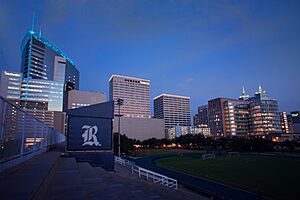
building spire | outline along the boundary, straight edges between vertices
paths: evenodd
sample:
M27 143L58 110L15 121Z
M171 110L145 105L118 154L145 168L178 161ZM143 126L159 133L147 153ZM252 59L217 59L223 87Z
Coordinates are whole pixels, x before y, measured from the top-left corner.
M42 36L42 27L40 25L39 34L39 38L43 37Z
M242 88L242 95L238 98L241 100L246 100L250 98L250 96L246 94L244 85Z
M259 86L256 92L256 94L259 94L264 92L260 83L259 82Z
M33 12L32 21L32 26L30 32L33 33L34 33L35 23L35 12Z

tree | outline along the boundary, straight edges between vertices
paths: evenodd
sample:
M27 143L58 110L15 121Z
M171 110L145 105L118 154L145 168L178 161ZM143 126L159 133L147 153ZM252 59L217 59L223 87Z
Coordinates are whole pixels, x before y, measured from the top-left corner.
M294 143L288 140L287 139L284 143L284 147L285 146L290 150L288 151L293 152L295 148L295 145L293 144Z

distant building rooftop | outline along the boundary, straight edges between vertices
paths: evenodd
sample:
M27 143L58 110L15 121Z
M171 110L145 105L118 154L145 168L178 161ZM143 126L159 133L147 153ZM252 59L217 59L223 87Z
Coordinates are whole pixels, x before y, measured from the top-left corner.
M109 80L110 82L113 78L117 77L120 78L124 78L136 80L141 81L150 82L150 80L139 78L126 76L118 75L112 75Z
M191 98L187 96L183 96L171 94L164 94L166 93L162 94L158 96L154 97L154 99L155 99L159 98L163 96L171 97L184 98L189 99Z
M32 37L33 37L41 42L47 46L52 49L63 57L69 62L73 65L75 65L71 58L66 55L63 51L53 44L41 36L41 33L37 33L31 30L26 35L23 40L20 49L22 53L27 43L30 39Z

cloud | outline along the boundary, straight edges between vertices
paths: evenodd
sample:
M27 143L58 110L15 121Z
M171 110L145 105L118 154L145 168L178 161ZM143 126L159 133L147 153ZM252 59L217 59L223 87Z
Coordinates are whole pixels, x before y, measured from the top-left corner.
M194 78L190 77L185 79L178 85L180 88L185 88L190 86L190 85L194 80Z

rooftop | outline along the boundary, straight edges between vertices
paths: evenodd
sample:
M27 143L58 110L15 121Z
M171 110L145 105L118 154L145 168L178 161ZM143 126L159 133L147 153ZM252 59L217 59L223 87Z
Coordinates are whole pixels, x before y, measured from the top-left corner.
M63 57L70 63L73 65L75 65L71 58L66 55L63 51L52 43L47 40L41 36L41 34L35 32L31 30L31 31L28 32L24 38L21 45L20 50L22 52L26 45L29 39L30 41L31 37L33 37L41 42L45 45L52 49Z
M109 83L113 78L117 77L118 78L125 78L135 80L147 82L151 83L150 82L150 80L139 78L126 76L120 75L112 75L109 80Z
M187 96L183 96L171 94L164 94L166 93L162 94L158 96L154 97L154 100L163 96L171 97L180 98L190 99L191 98Z

